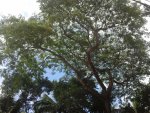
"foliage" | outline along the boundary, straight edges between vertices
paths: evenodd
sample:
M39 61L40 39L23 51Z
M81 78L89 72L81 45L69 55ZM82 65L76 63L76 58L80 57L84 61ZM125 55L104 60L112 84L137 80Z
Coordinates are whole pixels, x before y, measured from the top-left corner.
M144 113L148 113L150 110L150 84L146 85L141 85L141 88L138 89L136 93L136 94L132 100L135 108L137 112L138 113L142 113L140 112Z
M19 74L21 75L10 76L6 79L4 79L2 87L2 94L4 95L4 99L6 98L7 100L7 95L11 97L13 101L12 100L13 104L11 104L11 102L7 105L8 104L3 104L3 103L0 105L1 107L6 106L7 111L9 111L9 113L17 113L21 111L25 111L26 112L31 109L32 111L32 105L30 103L37 100L37 99L41 97L41 95L43 92L47 92L49 93L52 89L52 84L47 78L43 78L41 77L36 79L30 78L29 79L30 75L26 76L28 75ZM18 98L16 101L16 97ZM24 79L22 78L23 76L24 78ZM4 101L8 102L5 100L4 100ZM11 106L9 105L10 103L11 105Z
M0 113L8 113L9 110L13 107L15 103L13 99L10 95L4 96L1 95L0 102Z
M4 78L14 77L18 76L18 78L22 77L20 80L27 83L33 80L33 78L37 78L44 74L44 69L48 68L61 71L70 75L75 75L77 79L87 91L91 93L93 97L104 102L105 108L105 113L110 113L111 104L112 90L118 92L118 95L122 95L122 89L125 91L124 95L133 89L145 75L149 75L149 64L148 45L142 37L143 33L143 26L146 21L141 14L142 13L138 5L134 5L128 0L88 0L39 0L41 8L41 15L35 17L31 17L28 21L21 17L18 18L14 17L7 17L1 20L0 34L3 38L0 57L5 64L6 68L2 73ZM94 89L83 79L92 79L94 80L94 84L100 88L98 89Z
M130 105L129 103L127 107L126 105L123 111L123 113L135 113L135 111Z
M48 111L51 112L55 112L78 113L84 113L91 112L89 113L103 112L104 103L102 101L101 104L102 105L95 105L97 104L97 99L91 95L88 91L85 90L82 86L75 78L72 78L68 80L60 80L59 82L55 81L53 83L53 94L50 96L44 95L42 99L36 102L35 101L34 108L35 112L40 113ZM90 81L86 81L93 87L91 88L95 88L95 86L91 79ZM99 104L100 102L100 101L98 102Z
M57 107L56 109L57 106L55 102L49 97L47 97L49 96L45 94L41 100L35 102L34 105L34 111L37 113L51 112L56 112L56 111Z
M149 5L150 2L148 1L147 0L145 4L145 0L144 2L141 0L132 0L138 4L140 4L140 6L142 6L143 13L141 14L144 16L145 16L149 17L150 13L150 3Z

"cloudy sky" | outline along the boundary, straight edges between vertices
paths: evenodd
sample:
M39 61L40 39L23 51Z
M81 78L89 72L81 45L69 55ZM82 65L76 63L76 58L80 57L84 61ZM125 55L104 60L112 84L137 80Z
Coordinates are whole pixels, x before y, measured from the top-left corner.
M35 1L37 0L0 0L0 16L6 15L4 16L6 16L10 14L11 15L19 16L20 14L28 18L29 17L35 13L38 13L39 11L39 4Z

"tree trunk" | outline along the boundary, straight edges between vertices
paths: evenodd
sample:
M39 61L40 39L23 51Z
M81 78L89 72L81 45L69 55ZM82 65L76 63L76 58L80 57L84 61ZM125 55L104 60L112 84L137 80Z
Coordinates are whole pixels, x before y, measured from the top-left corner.
M77 79L81 84L84 88L86 90L91 94L93 99L94 99L94 107L96 112L101 113L111 113L111 99L110 101L111 97L111 92L110 91L112 90L106 91L102 91L102 94L101 94L97 91L96 90L91 88L88 84L84 83L85 82L81 79L79 78L81 77L77 76Z
M104 113L111 113L111 94L108 90L108 92L104 92L104 96L103 94L104 98L104 109L105 109Z
M107 96L102 97L101 95L99 96L94 96L93 94L94 104L94 110L95 108L94 112L99 113L111 113L111 103L110 98L106 97Z
M101 95L100 93L99 96L97 96L93 95L94 100L94 104L95 112L98 113L111 113L111 95L106 94L108 93Z
M109 100L105 100L105 109L104 113L111 113L111 105Z

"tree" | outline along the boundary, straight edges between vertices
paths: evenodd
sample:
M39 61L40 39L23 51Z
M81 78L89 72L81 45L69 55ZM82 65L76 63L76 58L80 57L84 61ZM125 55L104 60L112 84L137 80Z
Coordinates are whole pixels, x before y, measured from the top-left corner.
M2 92L1 92L4 97L2 99L2 104L0 105L2 109L2 112L5 112L7 109L7 113L20 113L20 111L23 111L28 112L28 110L32 110L32 105L30 103L37 100L37 98L40 98L42 93L45 92L49 93L52 89L52 84L48 79L41 76L31 76L31 73L27 72L28 73L18 73L18 69L17 71L16 69L14 73L10 73L13 75L9 76L5 74L7 73L3 73L5 78L1 87L2 88ZM18 99L16 101L16 95ZM6 103L6 104L3 102L4 100Z
M4 96L1 95L0 102L0 113L8 113L11 108L13 107L15 103L13 99L10 95Z
M141 86L137 91L135 95L132 99L134 106L137 112L138 113L142 113L140 112L144 113L148 113L150 110L150 84L146 85L141 84Z
M47 111L48 112L56 112L63 113L61 112L68 113L88 113L86 112L95 113L99 113L103 112L104 103L102 101L100 105L96 103L100 103L100 99L99 101L95 98L88 92L84 89L80 83L74 78L70 78L72 79L66 80L54 81L53 84L53 95L50 96L52 97L49 97L46 95L40 100L34 103L35 112L37 112L42 113ZM90 84L93 89L96 88L94 82L91 80L87 80L88 84Z
M144 6L142 8L144 9L142 14L144 15L142 16L149 16L150 14L150 6L149 2L147 3L144 2L140 0L141 1L137 0L132 0L138 4L140 4L140 6Z
M121 109L123 109L122 112L123 113L135 113L135 111L128 102L128 106L127 104L124 108Z
M34 111L37 113L51 112L53 113L58 112L57 104L52 100L54 99L52 99L47 95L45 94L42 98L41 100L35 102L34 105Z
M0 33L3 38L1 50L1 60L6 61L7 71L11 76L11 71L15 72L15 69L23 70L31 72L35 76L43 73L44 69L49 67L51 69L61 70L70 75L75 75L85 89L96 98L104 103L105 107L105 113L111 113L111 104L112 90L125 91L128 89L132 90L139 81L145 75L149 75L149 64L148 45L142 37L144 31L142 28L146 21L142 16L139 6L133 4L127 0L96 0L98 1L90 0L54 0L56 1L48 0L39 0L41 8L41 15L36 17L32 17L28 20L23 19L22 17L18 18L14 17L6 18L1 21ZM84 79L90 79L90 78L94 79L95 85L99 87L99 89L93 89L89 84L84 81ZM26 69L22 69L23 66Z

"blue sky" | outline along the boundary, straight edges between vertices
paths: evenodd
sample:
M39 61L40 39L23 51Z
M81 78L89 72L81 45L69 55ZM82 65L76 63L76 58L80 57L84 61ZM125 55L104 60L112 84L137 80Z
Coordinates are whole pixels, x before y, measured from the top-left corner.
M49 69L44 69L46 70L46 74L44 76L49 78L49 80L59 80L59 78L60 78L65 74L62 72L55 72L57 71L53 72L53 71Z

